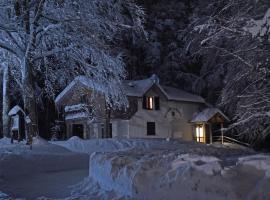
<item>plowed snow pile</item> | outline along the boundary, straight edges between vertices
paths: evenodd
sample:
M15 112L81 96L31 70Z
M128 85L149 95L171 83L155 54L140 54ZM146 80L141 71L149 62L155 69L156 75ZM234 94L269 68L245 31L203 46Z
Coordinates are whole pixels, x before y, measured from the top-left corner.
M265 155L254 155L237 158L219 158L212 156L204 156L196 154L182 154L176 150L169 152L154 150L154 152L150 152L130 151L118 153L95 153L90 156L89 178L83 183L77 187L77 195L91 196L91 199L118 199L173 200L183 199L216 200L258 199L270 200L270 178L269 174L270 168L270 157ZM96 198L94 196L96 188L98 188L100 197Z
M139 140L112 139L99 141L98 140L88 141L73 140L74 144L66 144L67 148L72 149L75 145L80 145L84 146L79 150L91 154L89 165L89 177L75 187L73 193L69 199L89 199L94 200L103 199L110 200L108 199L169 200L189 199L196 200L223 200L253 199L270 200L270 178L269 174L270 168L270 155L257 154L247 149L239 148L220 147L209 146L191 142L178 141L152 140Z

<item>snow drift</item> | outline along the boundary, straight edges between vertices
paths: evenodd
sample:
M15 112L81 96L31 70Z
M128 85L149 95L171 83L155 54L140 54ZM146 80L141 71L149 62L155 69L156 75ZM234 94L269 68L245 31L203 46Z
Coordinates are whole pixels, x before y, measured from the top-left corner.
M144 149L161 148L166 149L176 148L177 145L179 145L179 141L171 141L169 142L165 140L155 139L149 139L151 140L143 139L126 139L122 138L104 139L96 139L84 140L76 136L72 136L69 140L65 141L53 141L50 143L55 144L64 147L74 152L86 153L90 154L94 152L109 152L126 151L132 149Z
M121 139L97 140L85 141L74 138L66 142L65 146L70 149L80 146L79 151L90 153L89 170L89 177L74 188L73 194L69 199L83 199L87 198L96 199L137 199L178 200L181 196L181 199L215 199L219 200L228 199L270 199L270 193L267 188L270 187L270 180L268 174L270 157L267 155L257 155L245 149L236 149L208 146L191 142L177 141L153 140L145 140L135 139L131 140Z
M183 199L195 199L206 200L213 199L218 200L233 199L261 199L268 200L270 197L270 186L269 167L270 157L262 155L254 155L241 158L232 165L215 157L209 156L203 156L188 154L167 153L158 151L154 153L143 153L131 151L132 152L112 153L95 153L91 155L89 173L89 179L95 182L105 191L112 193L112 190L119 198L144 199L176 200L180 197Z

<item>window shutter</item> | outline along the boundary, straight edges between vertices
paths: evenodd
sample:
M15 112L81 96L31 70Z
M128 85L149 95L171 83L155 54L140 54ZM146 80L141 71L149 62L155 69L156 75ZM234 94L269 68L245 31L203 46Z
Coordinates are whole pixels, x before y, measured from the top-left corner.
M155 110L160 110L160 102L159 97L155 97L154 103L155 105Z
M147 108L146 104L147 100L146 102L146 96L143 96L143 100L142 105L143 109L146 109Z

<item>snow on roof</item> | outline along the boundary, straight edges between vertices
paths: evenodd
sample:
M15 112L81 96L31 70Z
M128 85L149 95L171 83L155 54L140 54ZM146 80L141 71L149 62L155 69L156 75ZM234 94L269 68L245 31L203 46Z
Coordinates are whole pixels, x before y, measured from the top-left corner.
M168 100L175 101L184 101L201 103L205 103L204 99L201 97L197 95L192 94L176 88L165 86L160 85L158 76L154 74L150 78L139 80L127 80L123 81L123 83L124 93L128 96L141 97L154 85L156 85L163 93L167 98ZM59 94L55 100L55 103L58 104L65 95L78 83L80 83L87 87L91 89L94 88L100 91L102 90L96 85L88 78L84 76L78 76Z
M205 109L201 112L196 115L191 121L192 123L201 122L208 122L212 117L218 113L222 115L228 122L229 120L229 119L222 111L217 108L207 108Z
M131 96L142 97L154 84L159 87L159 88L169 100L180 101L185 101L192 102L205 103L204 99L201 97L176 88L161 85L160 86L158 77L156 75L152 75L150 78L146 79L133 81L129 80L130 81L124 81L124 89L127 96Z
M83 110L88 106L85 104L77 104L75 105L65 106L65 112L69 112Z
M57 104L61 103L60 102L68 93L70 91L78 84L81 84L90 89L94 89L93 88L98 91L101 91L101 88L97 85L99 84L94 84L96 83L89 78L85 76L77 76L61 93L56 97L55 102Z
M20 111L24 113L23 109L19 106L17 105L15 106L9 111L8 115L11 116L18 114L19 111L20 113Z
M196 102L201 103L205 103L204 99L200 96L196 95L186 92L186 91L171 87L166 86L162 86L163 90L164 89L169 100L181 101Z
M154 84L152 80L150 79L143 79L145 80L129 81L131 80L123 82L125 94L128 96L133 96L140 97L144 95L146 91L150 89L153 85Z

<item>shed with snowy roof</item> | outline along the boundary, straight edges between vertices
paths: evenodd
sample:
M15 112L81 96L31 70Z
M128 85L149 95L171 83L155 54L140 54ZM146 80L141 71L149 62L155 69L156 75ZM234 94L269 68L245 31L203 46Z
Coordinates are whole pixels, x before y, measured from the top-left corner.
M16 105L9 111L8 115L10 118L10 130L12 138L13 139L18 140L22 140L25 136L24 120L25 114L22 108L18 105Z

